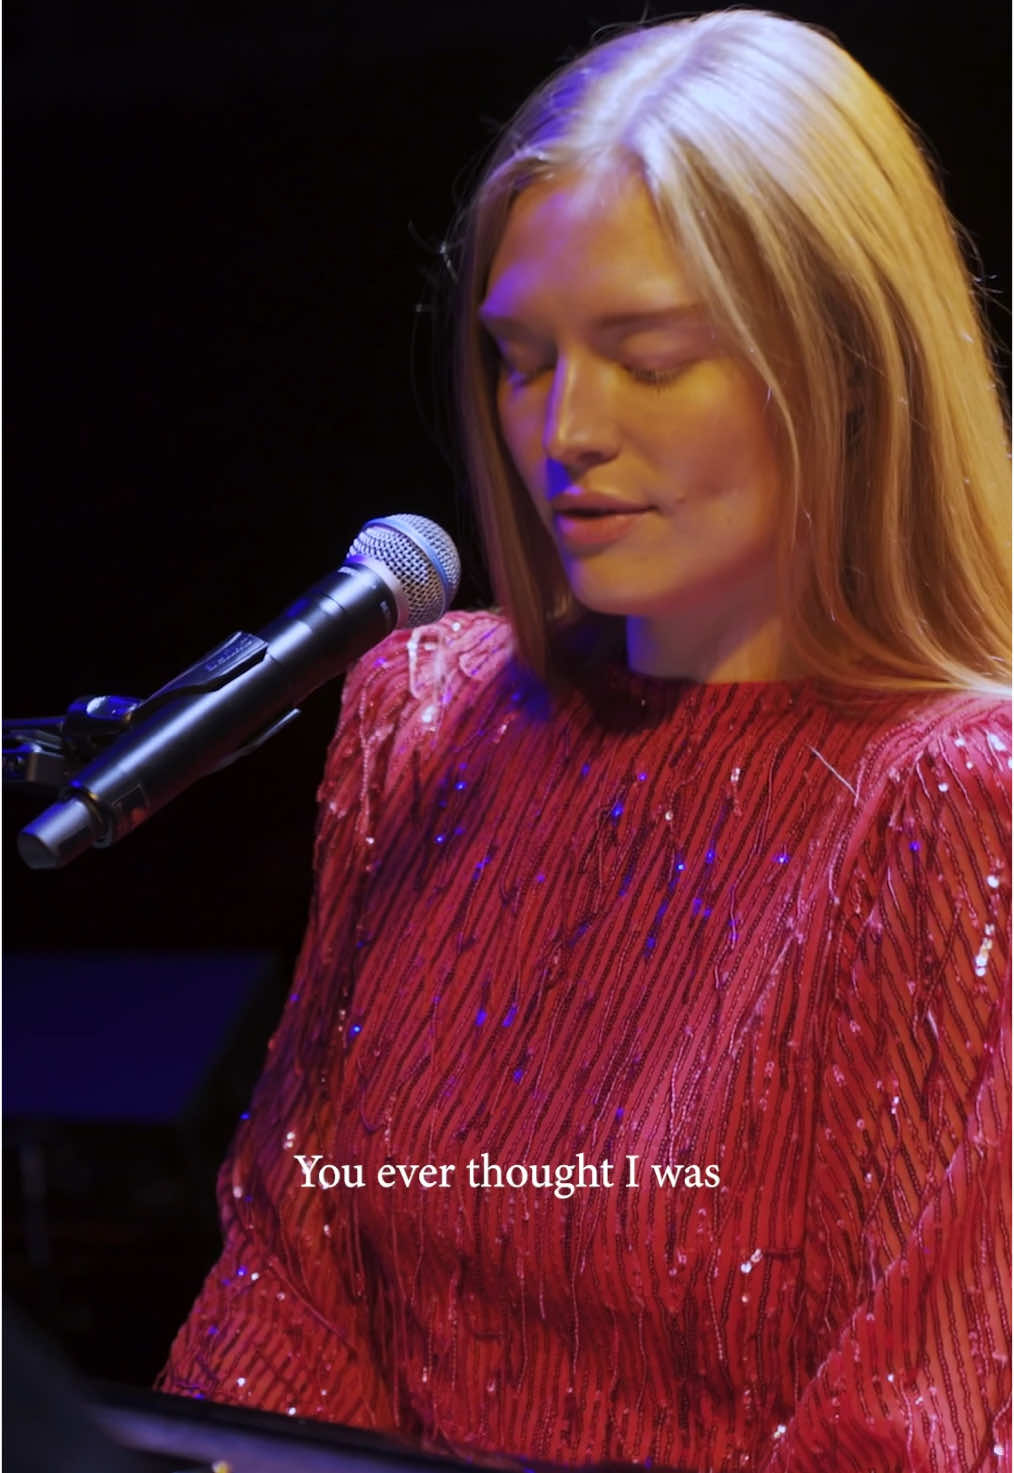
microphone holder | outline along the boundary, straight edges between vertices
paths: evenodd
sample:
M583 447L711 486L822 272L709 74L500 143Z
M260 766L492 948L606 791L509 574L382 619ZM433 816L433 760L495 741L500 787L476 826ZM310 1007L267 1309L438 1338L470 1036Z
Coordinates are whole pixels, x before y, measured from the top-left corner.
M144 702L122 697L81 698L64 717L4 721L4 781L22 785L56 787L59 799L18 835L19 854L31 868L57 868L91 847L106 847L125 836L190 784L257 749L301 713L291 703L311 693L398 627L414 627L439 619L457 590L461 562L448 535L426 518L401 514L368 522L354 542L343 565L322 578L257 635L240 630Z
M59 790L82 768L124 731L134 710L142 703L136 698L114 695L81 697L74 701L63 716L3 719L2 726L3 788Z
M263 644L253 636L237 633L213 654L227 650L230 657L215 673L217 677L209 679L203 661L146 700L116 695L79 697L63 716L5 719L2 723L3 788L61 791L73 777L127 729L135 713L143 708L144 716L184 694L196 694L222 683L225 677L246 666L255 644ZM218 772L256 749L302 713L295 707L252 736L247 742L224 757L209 771Z

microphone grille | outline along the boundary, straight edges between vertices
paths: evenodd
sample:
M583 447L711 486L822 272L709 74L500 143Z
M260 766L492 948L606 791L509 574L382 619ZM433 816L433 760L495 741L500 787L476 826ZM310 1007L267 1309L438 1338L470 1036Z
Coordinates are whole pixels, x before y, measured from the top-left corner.
M414 514L396 514L367 521L349 548L348 560L363 558L380 564L396 578L405 599L399 601L399 614L403 603L408 613L399 618L399 627L415 627L436 621L444 614L456 595L460 580L460 559L454 542L440 526L428 518Z

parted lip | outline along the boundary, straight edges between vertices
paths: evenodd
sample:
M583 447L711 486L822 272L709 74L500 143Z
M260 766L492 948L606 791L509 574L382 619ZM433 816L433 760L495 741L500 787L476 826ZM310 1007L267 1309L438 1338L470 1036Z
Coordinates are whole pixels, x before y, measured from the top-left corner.
M554 516L574 514L630 514L642 512L651 509L646 505L639 505L626 502L616 498L591 492L561 493L550 502L550 508Z

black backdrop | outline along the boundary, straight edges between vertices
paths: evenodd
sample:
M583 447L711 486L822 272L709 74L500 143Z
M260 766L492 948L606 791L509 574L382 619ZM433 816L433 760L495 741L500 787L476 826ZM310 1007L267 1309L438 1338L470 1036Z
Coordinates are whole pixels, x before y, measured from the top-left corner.
M415 510L467 531L451 470L434 441L430 314L422 313L439 243L470 165L530 86L604 22L636 20L641 0L592 11L587 0L526 0L496 9L464 1L372 6L192 5L133 7L62 0L7 22L6 715L54 713L85 692L148 693L237 628L256 629L340 559L364 518L384 511ZM316 780L340 696L337 682L307 701L303 718L258 753L192 789L116 848L90 853L61 873L29 873L15 855L14 834L41 806L17 794L6 804L6 948L260 944L292 952L304 920ZM997 302L993 322L1006 339L1009 307L1009 45L1004 7L974 0L957 11L907 3L790 5L790 13L831 28L928 134L944 169L950 206L977 239ZM478 561L469 554L465 602L486 593Z
M594 0L522 0L496 8L471 0L346 6L269 3L141 5L56 0L6 11L6 716L56 713L82 693L147 694L237 628L256 629L340 559L364 519L385 511L420 510L462 538L468 566L461 603L479 603L487 593L436 421L429 278L440 269L436 250L474 160L532 85L606 23L638 20L642 0L591 9ZM15 835L46 800L8 794L4 831L6 951L262 947L292 963L308 904L315 787L341 694L337 681L306 701L303 718L259 752L195 787L121 844L53 873L30 873L16 856ZM812 3L785 12L831 28L929 136L943 170L949 205L977 239L993 295L993 329L1009 339L1009 33L1005 7L979 0L951 9L891 0Z

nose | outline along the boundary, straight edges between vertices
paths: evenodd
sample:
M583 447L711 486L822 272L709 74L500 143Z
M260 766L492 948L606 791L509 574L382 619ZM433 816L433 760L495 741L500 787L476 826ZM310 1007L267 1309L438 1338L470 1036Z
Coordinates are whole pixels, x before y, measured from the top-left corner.
M557 360L545 413L543 448L547 459L565 467L575 477L592 466L612 459L618 451L617 438L607 387L595 364L560 355Z

